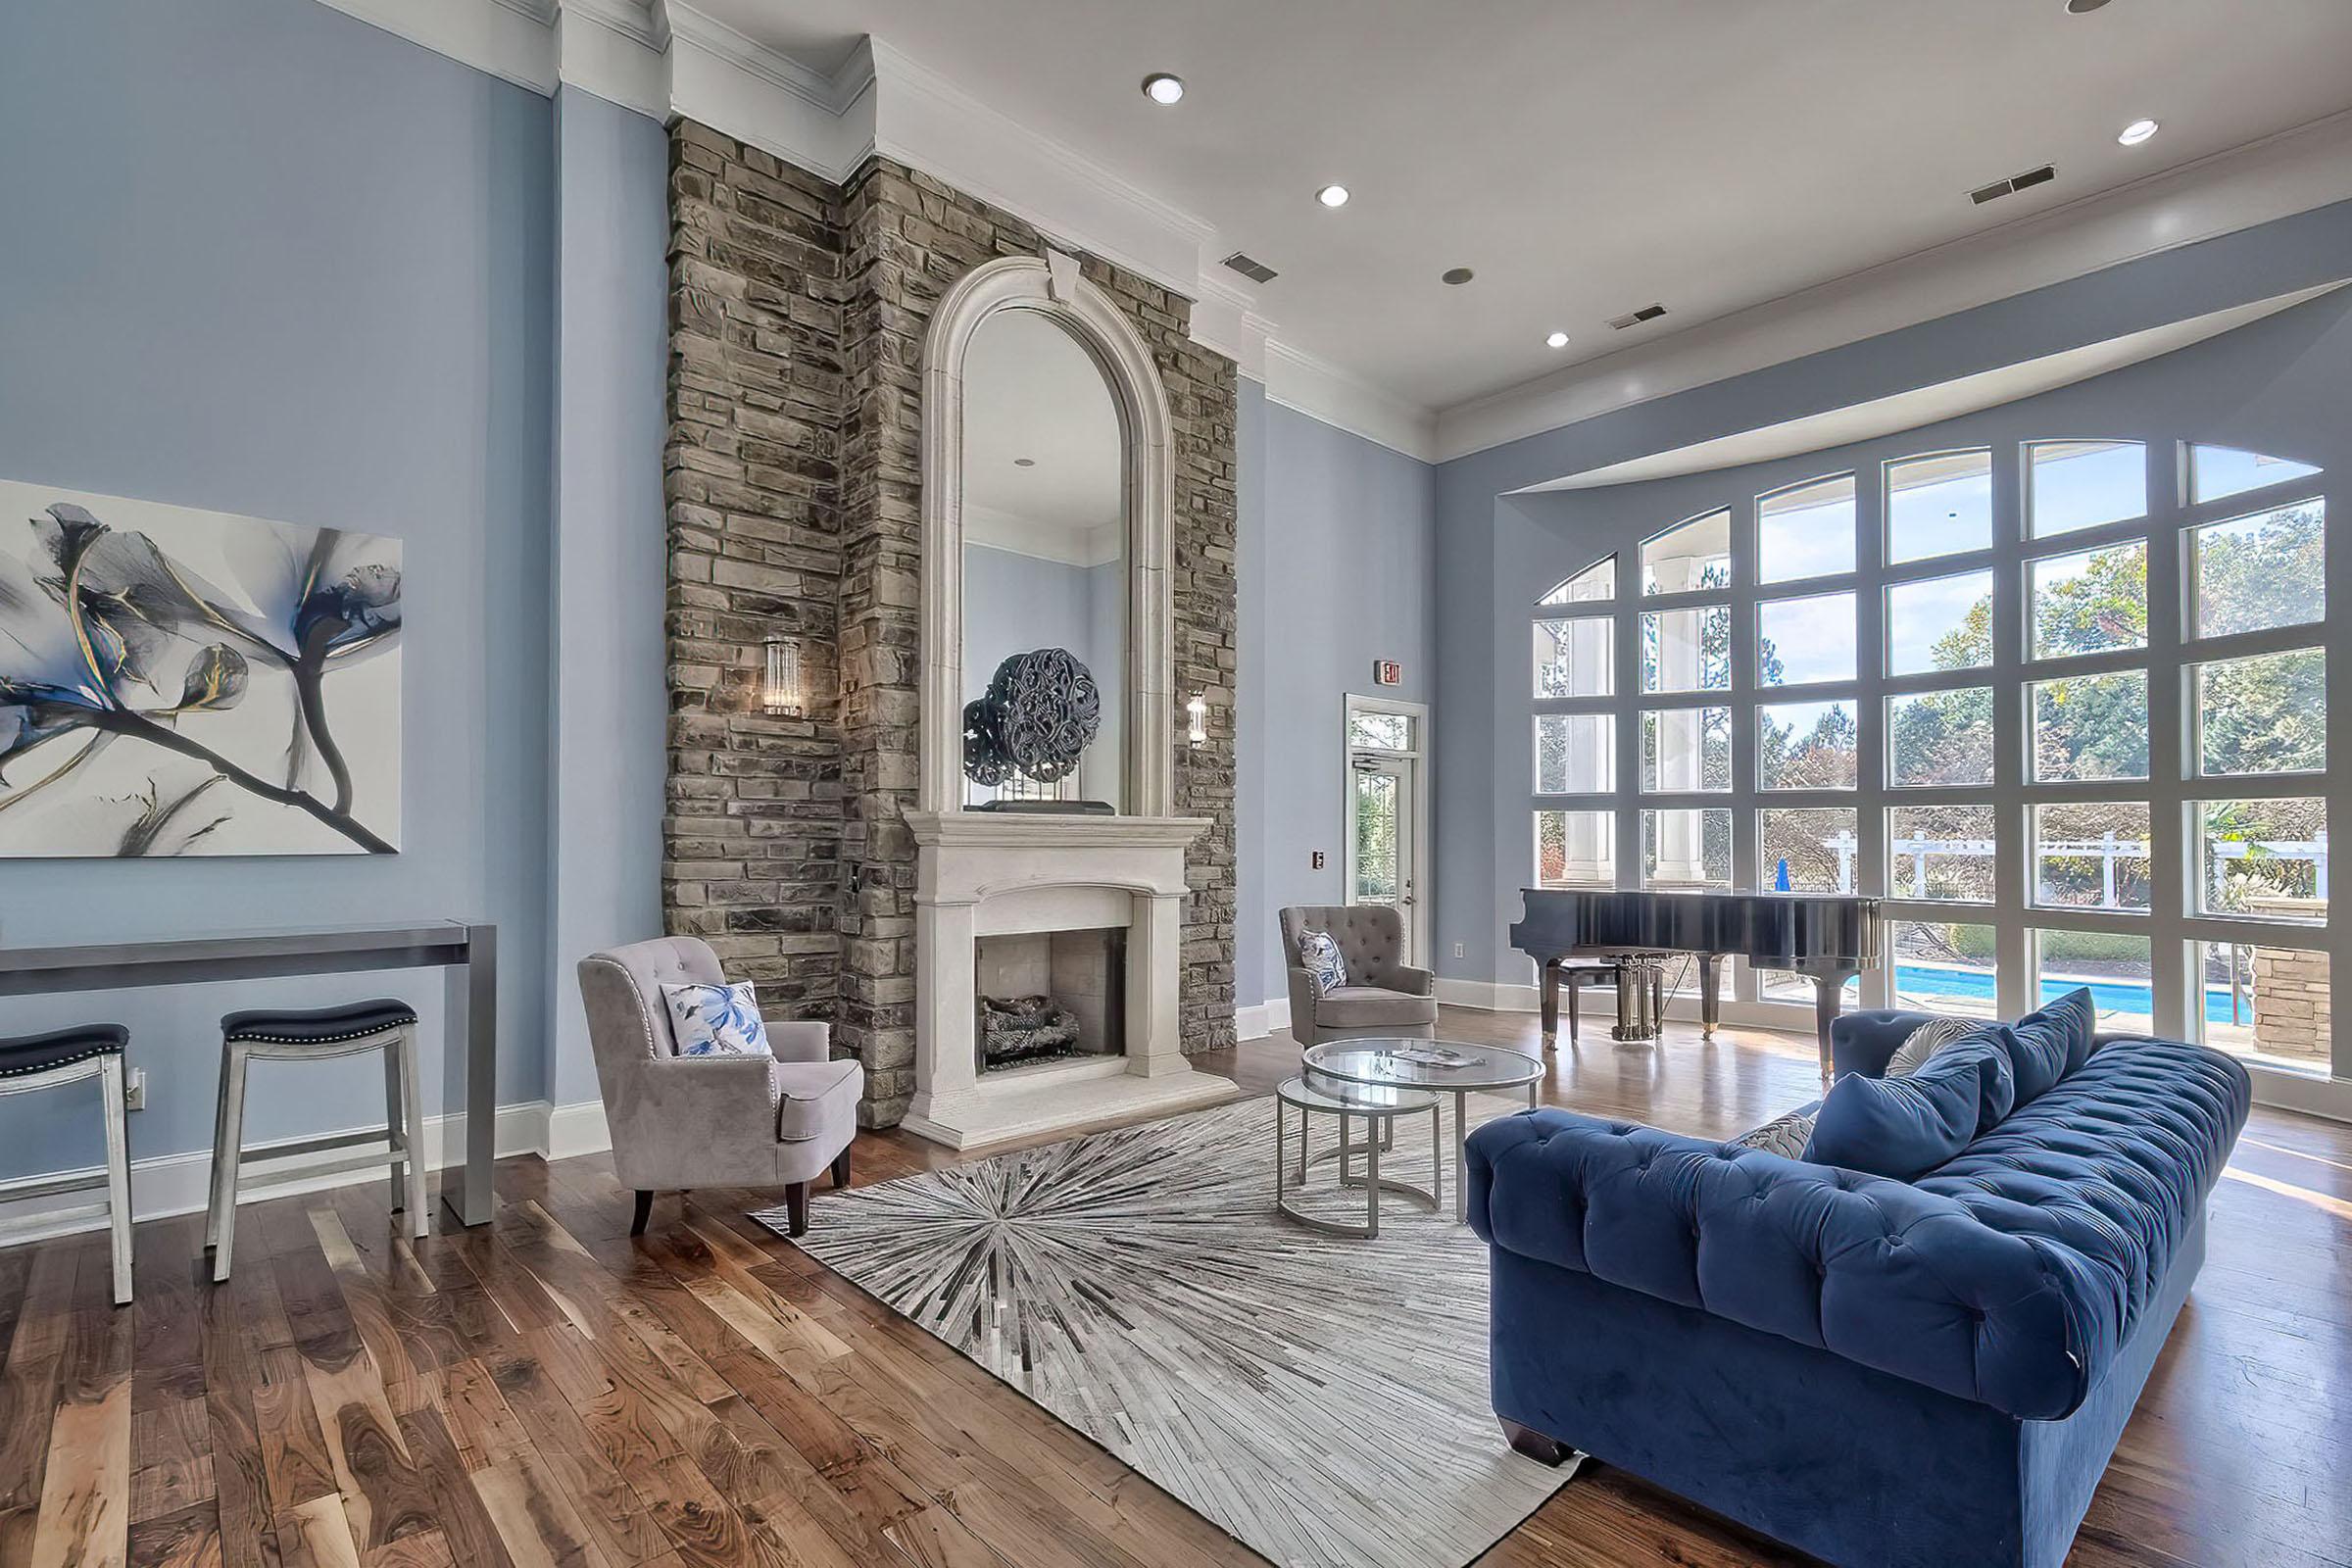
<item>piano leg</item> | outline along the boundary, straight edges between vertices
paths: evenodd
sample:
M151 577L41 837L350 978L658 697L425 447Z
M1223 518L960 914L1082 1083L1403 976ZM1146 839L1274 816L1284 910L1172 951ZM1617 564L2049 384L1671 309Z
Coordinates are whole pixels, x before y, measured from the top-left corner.
M1840 1010L1843 979L1815 977L1817 1040L1821 1074L1826 1082L1832 1076L1833 1064L1831 1042L1831 1027Z
M1721 956L1711 955L1699 955L1699 973L1703 1039L1712 1040L1719 1018L1720 971Z
M1543 962L1540 988L1541 1000L1542 1034L1547 1045L1554 1039L1558 1029L1559 990L1561 981L1560 962L1555 958Z

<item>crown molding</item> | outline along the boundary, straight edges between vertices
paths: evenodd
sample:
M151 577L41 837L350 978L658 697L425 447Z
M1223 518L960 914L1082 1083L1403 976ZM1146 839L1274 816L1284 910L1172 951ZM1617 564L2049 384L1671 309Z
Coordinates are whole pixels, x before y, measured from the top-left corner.
M1424 463L1437 462L1437 421L1434 412L1396 398L1369 382L1271 335L1263 343L1263 383L1268 400Z
M1807 288L1440 412L1437 459L1448 461L1646 402L1913 325L2352 197L2352 112L2346 112L1945 244Z
M544 95L553 94L559 82L554 31L558 0L319 0L324 5L417 45Z

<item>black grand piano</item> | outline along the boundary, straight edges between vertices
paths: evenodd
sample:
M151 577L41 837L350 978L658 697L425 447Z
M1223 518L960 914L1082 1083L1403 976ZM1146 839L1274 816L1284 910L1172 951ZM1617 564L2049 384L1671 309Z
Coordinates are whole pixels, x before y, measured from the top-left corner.
M1537 961L1543 976L1543 1013L1545 1036L1556 1033L1558 989L1565 968L1578 959L1594 960L1615 970L1618 1018L1612 1034L1620 1040L1655 1040L1663 1003L1662 962L1671 954L1694 954L1699 967L1702 1029L1710 1037L1717 1023L1721 959L1739 956L1758 967L1797 972L1815 983L1818 1043L1825 1075L1830 1065L1829 1029L1839 1008L1844 982L1879 959L1882 928L1879 900L1847 896L1584 890L1531 888L1523 890L1524 916L1509 928L1510 944Z

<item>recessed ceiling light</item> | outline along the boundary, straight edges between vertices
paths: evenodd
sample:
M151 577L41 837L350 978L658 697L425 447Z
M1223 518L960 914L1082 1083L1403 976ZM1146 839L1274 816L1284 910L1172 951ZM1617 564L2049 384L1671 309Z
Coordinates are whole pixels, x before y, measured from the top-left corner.
M1013 466L1026 468L1036 466L1035 459L1025 457L1013 459Z
M1156 103L1163 105L1174 105L1183 98L1185 90L1184 82L1174 74L1163 73L1156 73L1144 77L1141 90Z
M1570 340L1568 332L1555 330L1548 334L1545 340L1547 346L1554 349L1564 348Z
M2069 14L2082 15L2096 11L2107 4L2109 0L2067 0L2066 9Z
M2159 130L2159 123L2151 119L2140 119L2130 123L2122 129L2117 138L2119 143L2126 146L2136 146L2149 140Z
M1456 267L1444 272L1441 279L1445 284L1457 286L1468 283L1475 275L1472 270L1466 267Z
M1316 194L1317 200L1328 208L1337 208L1345 205L1349 198L1349 193L1346 187L1335 183L1324 186Z

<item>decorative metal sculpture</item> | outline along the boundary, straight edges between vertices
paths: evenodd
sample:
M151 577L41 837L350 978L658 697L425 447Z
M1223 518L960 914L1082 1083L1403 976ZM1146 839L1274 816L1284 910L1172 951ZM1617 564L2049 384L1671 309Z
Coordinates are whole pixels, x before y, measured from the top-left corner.
M970 779L985 786L997 786L1017 772L1042 783L1054 783L1074 773L1085 749L1096 738L1101 726L1101 694L1089 669L1065 649L1048 649L1010 656L998 666L985 696L967 704L964 710L964 771Z

